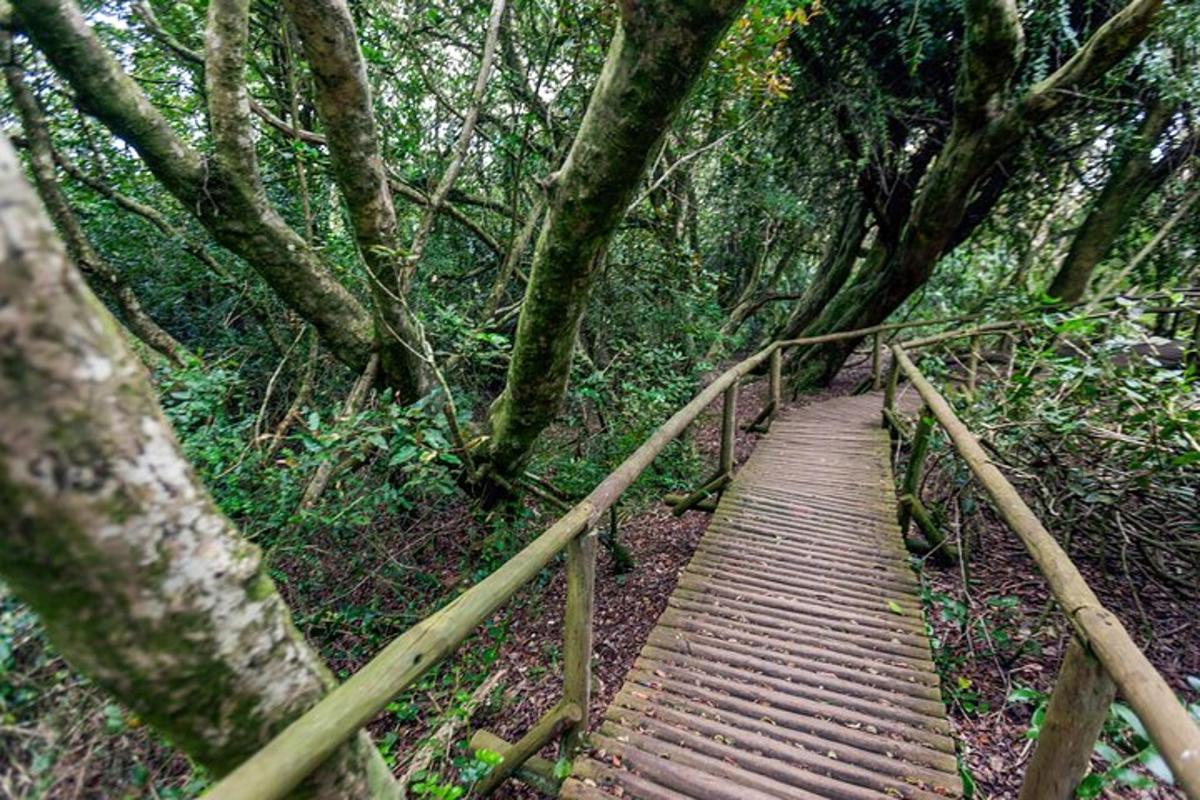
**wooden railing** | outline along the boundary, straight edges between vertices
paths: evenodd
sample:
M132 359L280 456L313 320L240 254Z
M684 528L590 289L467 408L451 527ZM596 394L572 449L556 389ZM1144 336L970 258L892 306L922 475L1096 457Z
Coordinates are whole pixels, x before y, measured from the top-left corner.
M565 755L574 754L587 727L591 680L593 596L596 565L596 527L621 496L665 448L719 397L724 396L718 478L732 475L737 393L740 382L765 362L771 360L768 418L781 405L780 360L785 349L860 338L907 328L948 322L936 320L876 326L858 330L774 343L721 373L659 428L588 495L506 563L460 596L395 639L368 663L217 784L205 796L211 800L274 800L284 797L398 695L459 646L470 634L564 551L567 582L563 653L564 697L518 741L502 749L503 760L475 790L484 794L525 765L530 756L561 735ZM727 481L712 479L697 493L701 499L723 487Z
M1048 585L1056 602L1075 630L1050 698L1036 749L1026 772L1019 800L1073 797L1075 789L1085 772L1111 702L1117 690L1127 700L1189 799L1200 800L1200 730L1157 670L1151 664L1118 619L1104 607L1065 552L1001 472L991 462L980 443L910 358L910 350L964 338L971 340L967 384L973 390L980 338L989 334L1011 335L1029 323L1011 321L891 345L893 358L885 394L884 423L913 442L901 497L901 529L907 529L910 516L928 533L932 531L931 544L944 546L917 495L928 437L934 421L942 427L953 446L990 498L998 514L1026 547ZM907 431L896 411L895 396L899 375L906 377L925 404L914 431ZM1200 349L1200 316L1198 312L1192 347ZM1150 309L1156 313L1175 313L1179 309Z
M733 471L737 396L740 383L768 361L769 399L754 425L768 424L782 403L782 357L787 349L872 337L873 383L877 388L882 379L880 357L887 336L915 327L962 323L962 317L889 324L825 335L776 342L724 371L653 433L583 499L511 559L440 610L413 626L231 773L224 777L204 796L212 800L278 800L289 793L398 695L452 652L484 622L561 553L565 553L567 586L563 656L564 696L515 744L480 731L504 759L475 789L483 795L520 770L542 786L555 786L555 778L543 767L539 774L528 774L540 760L530 757L560 736L563 754L573 756L589 723L596 544L596 528L623 494L664 450L719 397L723 396L721 448L717 473L692 494L675 498L676 508L699 507L728 483Z

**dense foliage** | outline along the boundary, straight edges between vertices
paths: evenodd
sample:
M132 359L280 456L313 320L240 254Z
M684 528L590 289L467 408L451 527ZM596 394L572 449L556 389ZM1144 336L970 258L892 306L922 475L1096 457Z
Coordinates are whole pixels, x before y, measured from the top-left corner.
M609 168L569 169L600 145L572 147L596 124L594 89L642 4L600 2L330 2L349 16L363 83L358 112L372 121L355 154L343 149L327 73L295 2L245 3L243 47L215 37L214 3L82 0L88 30L169 132L204 168L198 189L155 160L146 132L87 90L87 72L35 14L73 4L36 0L0 5L7 92L0 95L0 127L17 146L70 255L140 354L188 460L223 512L260 548L302 631L339 674L356 667L391 638L495 568L624 459L725 360L774 339L911 319L1024 316L1046 322L1023 346L1014 371L961 406L993 452L1076 554L1181 592L1194 591L1199 572L1200 401L1192 311L1149 319L1129 300L1101 320L1069 315L1059 303L1198 286L1200 6L1184 1L1128 4L1146 17L1082 80L1072 61L1127 7L1112 0L1028 0L1012 16L1020 42L979 51L968 36L970 4L961 0L764 0L667 5L712 8L714 49L690 54L696 73L671 91L631 80L625 100L662 125L662 136L616 114L596 136L647 145ZM6 593L0 606L0 789L19 797L67 797L72 786L137 796L194 797L209 779L59 659L27 607ZM482 634L483 654L447 666L395 705L396 720L448 718L479 683L508 632L502 624ZM622 502L632 511L702 476L693 441L681 440ZM814 357L793 374L798 389L833 378L853 347ZM562 229L589 240L577 272L538 283L569 251ZM969 483L960 473L937 513L956 507L970 527ZM553 412L507 433L532 402L508 402L521 390ZM1148 342L1172 343L1173 361L1134 351ZM467 784L488 767L466 757L457 766ZM429 775L427 795L453 797L452 788ZM1195 296L1166 295L1154 303L1195 306ZM663 62L651 35L629 37ZM386 732L379 740L391 767L397 760ZM1012 4L974 3L982 17ZM526 310L557 302L561 315Z

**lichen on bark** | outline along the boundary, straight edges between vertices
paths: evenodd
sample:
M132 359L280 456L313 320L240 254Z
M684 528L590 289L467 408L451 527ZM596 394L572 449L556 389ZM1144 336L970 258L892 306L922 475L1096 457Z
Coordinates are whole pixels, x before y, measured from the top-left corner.
M611 238L673 116L702 71L714 46L745 3L735 0L646 1L621 3L621 20L579 130L564 163L555 174L547 214L538 238L504 391L493 404L490 416L491 437L487 461L495 474L507 479L519 472L540 432L555 418L566 389L577 334L596 273Z
M321 697L332 684L331 675L292 625L289 612L265 573L260 554L220 512L183 457L141 365L118 334L116 324L72 266L20 170L12 146L0 136L0 141L0 330L0 575L38 614L53 642L68 660L218 775L231 770ZM359 736L309 780L300 797L390 797L396 788L380 778L386 771L365 733Z

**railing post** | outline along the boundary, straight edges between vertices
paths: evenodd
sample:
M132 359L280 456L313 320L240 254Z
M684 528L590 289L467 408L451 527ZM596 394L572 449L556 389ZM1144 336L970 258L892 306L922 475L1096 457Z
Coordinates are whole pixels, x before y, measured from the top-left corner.
M885 392L883 418L883 425L886 429L890 423L889 414L894 413L895 397L899 375L899 367L896 359L893 356L888 372Z
M922 409L914 435L909 461L904 482L899 513L899 520L902 536L907 537L908 530L912 517L912 501L917 498L923 469L923 465L934 420L924 407Z
M768 397L757 417L744 429L751 432L764 433L768 431L772 422L782 405L782 348L777 345L770 351L769 362L769 386Z
M723 401L721 444L718 475L732 476L734 465L734 455L736 424L736 413L738 393L738 382L734 381L725 391Z
M1200 311L1195 312L1195 321L1192 334L1191 351L1188 355L1186 364L1193 367L1195 369L1200 370Z
M968 364L967 385L967 390L969 395L974 395L977 384L977 376L980 357L979 346L979 335L970 337L970 351Z
M881 369L881 356L883 332L878 330L874 335L872 357L872 391L878 391L881 387L882 378Z
M1070 800L1089 763L1093 747L1115 695L1115 686L1103 667L1076 638L1072 637L1051 695L1034 754L1026 770L1019 800Z
M566 546L566 597L564 615L564 703L573 704L580 709L580 719L569 723L562 738L561 752L564 757L570 758L579 750L588 727L591 684L591 666L593 642L594 590L596 566L596 532L588 529L574 539Z
M769 381L769 389L770 393L769 402L772 406L771 419L780 411L782 403L782 347L778 346L772 352L770 358Z

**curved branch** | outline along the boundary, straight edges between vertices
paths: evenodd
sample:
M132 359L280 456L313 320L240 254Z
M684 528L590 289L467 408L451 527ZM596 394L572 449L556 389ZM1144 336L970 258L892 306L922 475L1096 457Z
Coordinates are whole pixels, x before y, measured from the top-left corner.
M965 48L955 96L955 123L977 128L986 121L997 95L1005 89L1019 65L1024 43L1024 35L1020 22L1015 0L968 0L965 4Z
M382 368L407 402L415 401L424 393L429 381L419 327L406 306L409 278L403 267L397 239L397 221L381 153L368 78L353 19L345 0L286 0L285 9L299 32L306 58L311 66L315 88L314 101L326 134L335 180L344 198L363 260L370 274Z
M43 110L25 81L22 68L14 63L4 68L4 76L28 142L30 166L39 197L65 244L73 262L114 299L130 332L177 367L195 357L187 348L159 325L143 308L139 299L122 275L103 255L96 250L59 185L55 165L55 152ZM0 32L0 48L9 49L12 41L6 32Z
M420 260L437 215L447 198L465 162L479 117L488 80L492 69L497 43L506 5L504 0L493 0L482 54L468 109L463 119L463 124L449 164L431 195L413 238L408 258L410 265L415 266Z
M1133 0L1100 27L1070 59L1051 75L1034 85L1007 115L1028 124L1037 124L1049 116L1076 91L1098 79L1109 69L1128 55L1147 35L1162 5L1162 0Z
M210 162L184 143L133 80L108 53L72 0L15 0L20 24L78 95L80 104L135 150L158 180L223 246L241 257L262 275L279 297L315 327L336 358L353 367L364 368L372 348L373 325L370 315L334 275L322 255L307 244L241 175L229 173L219 160Z
M308 130L298 129L252 100L250 110L270 126L290 137L318 147L328 147L326 136ZM504 250L498 241L479 224L451 203L446 201L442 207L447 214L476 236L482 243L499 256L503 256ZM453 188L449 194L449 199L468 205L484 208L520 222L522 218L515 211L504 204L489 198L473 195ZM428 194L390 171L387 177L392 193L401 196L410 201L425 205L430 202Z

